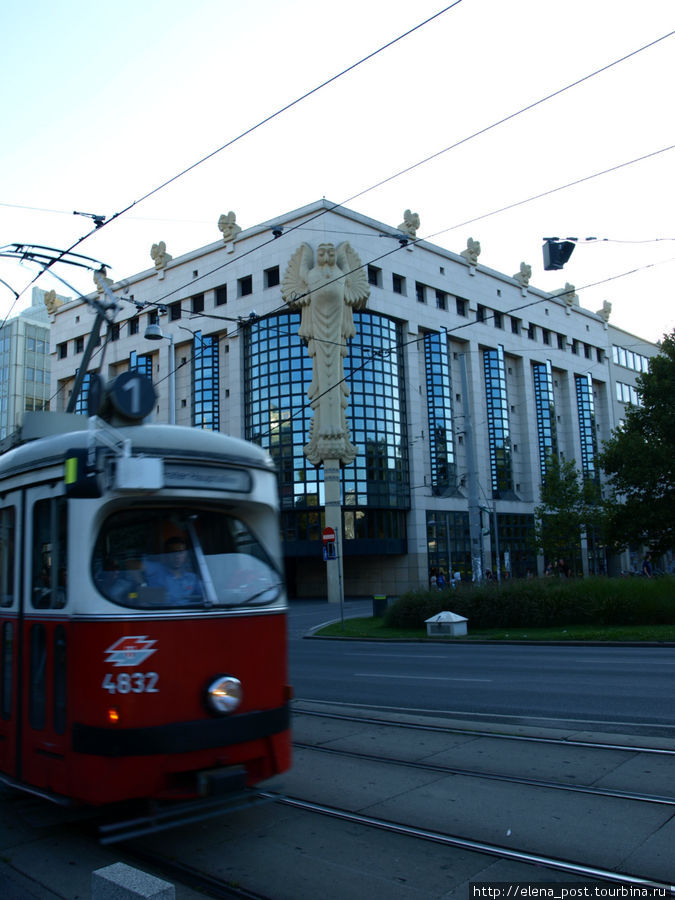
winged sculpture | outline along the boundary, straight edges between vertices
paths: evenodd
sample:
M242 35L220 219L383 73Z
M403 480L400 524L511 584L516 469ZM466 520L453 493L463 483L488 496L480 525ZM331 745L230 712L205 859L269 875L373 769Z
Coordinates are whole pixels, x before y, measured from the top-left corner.
M365 309L370 290L367 275L358 255L347 241L337 246L324 242L317 247L315 264L313 250L308 243L301 244L291 257L282 281L282 297L292 309L301 311L300 337L307 342L309 356L313 359L313 378L307 393L314 414L310 429L310 440L303 450L308 459L316 465L327 459L338 459L343 466L353 461L359 451L351 443L346 418L349 390L344 380L343 360L347 353L347 341L355 335L353 311Z

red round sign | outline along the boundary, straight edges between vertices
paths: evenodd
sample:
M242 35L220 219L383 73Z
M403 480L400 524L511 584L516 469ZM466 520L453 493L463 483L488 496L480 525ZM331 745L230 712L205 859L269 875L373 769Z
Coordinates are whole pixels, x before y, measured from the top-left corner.
M334 529L330 527L325 527L322 533L322 539L324 543L328 543L335 542L335 533Z

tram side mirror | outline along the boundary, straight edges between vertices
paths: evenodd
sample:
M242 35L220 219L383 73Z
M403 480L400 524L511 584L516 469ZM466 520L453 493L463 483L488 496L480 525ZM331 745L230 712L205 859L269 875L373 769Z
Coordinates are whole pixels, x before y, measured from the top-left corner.
M65 468L64 479L66 496L74 498L97 498L102 496L102 474L98 469L95 456L92 460L88 449L77 448L67 451L65 458Z

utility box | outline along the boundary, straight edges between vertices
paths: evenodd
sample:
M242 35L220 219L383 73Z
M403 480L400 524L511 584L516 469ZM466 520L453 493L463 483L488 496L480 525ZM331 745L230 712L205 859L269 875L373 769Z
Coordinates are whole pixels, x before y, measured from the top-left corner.
M373 595L373 617L383 617L386 613L388 606L388 599L387 595Z
M428 636L446 635L447 636L462 636L467 634L467 619L452 612L448 611L443 611L425 620Z

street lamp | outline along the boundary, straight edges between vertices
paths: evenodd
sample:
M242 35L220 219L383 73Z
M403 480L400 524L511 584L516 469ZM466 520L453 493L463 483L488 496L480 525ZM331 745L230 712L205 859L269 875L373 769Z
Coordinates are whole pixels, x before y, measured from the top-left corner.
M168 335L164 335L161 328L158 324L151 324L147 326L144 335L145 339L156 341L164 339L169 340L168 357L169 391L169 423L175 426L175 367L174 338L172 334Z

